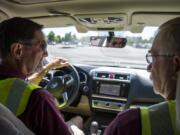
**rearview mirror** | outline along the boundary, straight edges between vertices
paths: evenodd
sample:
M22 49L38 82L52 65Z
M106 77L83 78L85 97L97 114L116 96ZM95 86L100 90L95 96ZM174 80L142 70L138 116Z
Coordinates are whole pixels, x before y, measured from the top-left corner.
M94 36L90 37L90 40L91 46L102 47L106 47L117 48L121 48L125 47L127 40L126 38L116 37L112 37L98 36Z

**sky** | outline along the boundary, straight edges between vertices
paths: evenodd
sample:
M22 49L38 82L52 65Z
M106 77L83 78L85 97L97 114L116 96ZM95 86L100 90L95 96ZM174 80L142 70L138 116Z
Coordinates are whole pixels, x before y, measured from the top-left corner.
M65 33L67 33L71 32L72 34L76 34L77 38L80 38L84 36L107 36L107 33L103 32L99 32L99 33L92 31L90 31L86 33L78 33L75 27L71 26L70 27L62 28L44 28L43 31L45 34L46 35L48 35L49 32L52 31L54 32L56 36L59 35L62 37L64 37ZM117 35L124 36L124 37L128 36L132 37L130 36L140 36L144 39L149 39L150 37L154 37L155 33L157 29L157 27L145 27L142 33L138 34L140 33L137 34L136 32L135 34L130 32L118 32Z

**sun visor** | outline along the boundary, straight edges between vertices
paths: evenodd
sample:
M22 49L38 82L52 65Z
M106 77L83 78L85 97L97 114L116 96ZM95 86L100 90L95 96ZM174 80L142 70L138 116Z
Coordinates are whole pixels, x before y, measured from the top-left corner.
M5 20L9 18L7 14L6 14L2 11L0 9L0 21L1 23L4 19Z
M132 16L132 20L131 24L134 26L159 26L165 22L176 17L180 17L180 11L179 13L175 12L177 13L161 13L163 12L157 13L159 12L153 13L149 13L147 12L143 13L139 12L141 13L134 13Z
M144 25L140 25L136 24L138 25L132 25L126 28L128 29L125 30L128 30L132 32L133 33L142 33L143 29L144 29Z
M61 16L53 16L51 17L47 16L49 17L44 17L30 18L32 20L36 22L45 25L43 26L48 28L59 27L64 27L71 26L75 26L78 32L82 33L86 33L87 31L87 29L83 26L80 24L75 20L71 17Z

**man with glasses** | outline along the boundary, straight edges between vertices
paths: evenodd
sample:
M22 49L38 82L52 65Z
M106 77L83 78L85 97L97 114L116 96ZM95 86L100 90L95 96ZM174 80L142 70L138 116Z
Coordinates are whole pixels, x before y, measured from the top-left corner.
M81 117L76 117L71 120L72 125L76 131L71 131L69 127L66 124L54 101L55 101L52 95L46 90L37 85L29 83L27 79L28 75L34 72L40 62L45 56L46 58L48 54L46 49L47 47L44 36L42 32L42 26L34 22L24 18L16 17L4 21L0 23L0 52L1 56L0 69L0 102L10 109L14 114L24 122L26 126L30 129L37 135L65 135L76 134L78 131L81 135L84 133L77 127L82 127L83 122Z
M180 18L175 18L165 23L160 26L157 34L154 39L152 47L148 52L146 59L148 63L147 71L151 73L150 77L153 82L153 86L156 94L159 94L164 97L167 101L145 108L139 108L126 110L119 113L117 117L113 120L107 128L106 127L105 135L180 135L180 131L176 128L179 127L180 115L180 101L179 97L175 97L177 92L179 96L180 94L180 52ZM177 105L174 100L177 99ZM177 109L177 116L176 113L176 107Z

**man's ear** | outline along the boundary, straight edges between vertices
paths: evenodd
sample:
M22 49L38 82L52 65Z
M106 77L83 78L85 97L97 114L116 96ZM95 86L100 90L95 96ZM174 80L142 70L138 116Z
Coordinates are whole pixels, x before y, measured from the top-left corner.
M175 66L174 65L175 68L176 73L177 72L180 71L180 56L176 55L173 57L173 62Z
M19 60L22 58L23 50L23 45L18 43L13 43L10 48L11 55L16 59Z

